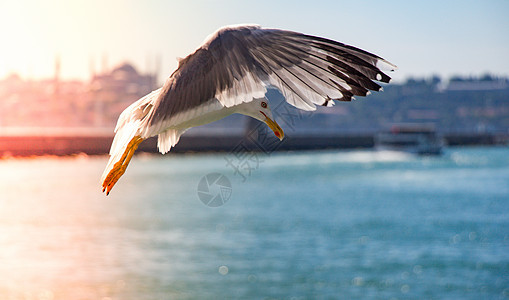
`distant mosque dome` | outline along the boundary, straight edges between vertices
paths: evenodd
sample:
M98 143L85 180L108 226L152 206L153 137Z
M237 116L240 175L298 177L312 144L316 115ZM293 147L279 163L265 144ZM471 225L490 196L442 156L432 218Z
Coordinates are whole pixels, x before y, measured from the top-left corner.
M116 79L124 79L135 78L139 76L138 72L131 64L127 63L123 63L123 64L115 68L111 73L112 76Z

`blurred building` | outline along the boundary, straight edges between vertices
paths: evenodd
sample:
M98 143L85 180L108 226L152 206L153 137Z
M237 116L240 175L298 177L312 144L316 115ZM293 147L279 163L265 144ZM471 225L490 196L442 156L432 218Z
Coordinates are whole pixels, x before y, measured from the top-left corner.
M110 71L102 74L93 75L89 85L89 90L90 104L89 111L94 113L90 124L99 127L110 127L114 126L117 119L120 114L125 108L138 99L157 88L157 78L156 74L140 74L130 63L124 63Z
M157 78L155 74L143 74L138 71L130 64L124 63L110 70L97 74L92 74L90 81L62 80L60 76L61 63L58 56L55 61L55 72L52 78L37 80L24 79L14 73L0 80L0 127L31 127L35 128L46 127L114 127L119 114L133 102L157 88Z
M440 78L424 79L409 79L406 83L386 85L383 93L375 93L369 97L361 98L353 103L339 103L333 108L318 107L316 111L309 113L294 108L286 103L282 94L270 88L266 96L270 99L274 116L290 134L293 130L295 135L329 136L340 133L364 134L376 132L395 123L433 123L441 133L474 132L508 132L509 124L509 79L486 75L479 78L453 78L444 83ZM86 81L68 80L62 79L60 73L62 62L56 56L54 76L40 80L32 80L12 74L4 78L0 78L0 134L7 127L31 127L37 133L42 127L104 129L111 131L122 111L132 103L160 86L156 75L158 71L142 73L131 64L123 63L109 70L104 63L101 73L95 73L92 67L90 80ZM226 134L241 134L245 128L246 117L235 115L220 121L194 129L189 133ZM257 126L259 122L253 121L251 126ZM252 127L247 124L247 131Z

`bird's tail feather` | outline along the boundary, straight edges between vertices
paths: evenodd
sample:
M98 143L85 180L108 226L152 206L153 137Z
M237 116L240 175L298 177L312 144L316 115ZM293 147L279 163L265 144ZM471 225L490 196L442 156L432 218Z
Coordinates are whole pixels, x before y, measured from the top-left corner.
M118 120L115 130L115 135L109 152L110 158L102 175L101 180L103 187L109 191L116 181L122 175L139 143L149 137L144 135L145 129L149 124L149 117L153 109L153 104L159 95L162 89L158 89L135 102L123 111ZM111 180L112 176L116 178L109 189L107 181ZM123 167L123 171L118 169Z

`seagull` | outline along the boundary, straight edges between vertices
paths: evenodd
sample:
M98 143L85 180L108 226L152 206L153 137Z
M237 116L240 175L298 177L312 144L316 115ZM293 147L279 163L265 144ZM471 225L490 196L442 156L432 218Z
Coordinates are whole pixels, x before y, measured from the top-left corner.
M158 149L163 155L177 144L180 137L187 129L213 122L235 113L244 114L265 123L281 141L284 137L284 132L274 119L265 95L268 87L277 88L284 96L287 102L299 109L313 111L318 106L333 106L335 101L350 101L355 96L366 96L372 91L379 91L383 89L376 81L388 83L391 78L380 70L393 71L398 67L378 56L355 47L324 38L286 30L263 28L258 25L235 25L221 28L211 35L191 54L180 60L178 67L167 79L163 86L138 100L125 109L119 117L110 151L110 157L101 179L103 190L108 195L113 187L124 173L139 144L150 137L158 135Z

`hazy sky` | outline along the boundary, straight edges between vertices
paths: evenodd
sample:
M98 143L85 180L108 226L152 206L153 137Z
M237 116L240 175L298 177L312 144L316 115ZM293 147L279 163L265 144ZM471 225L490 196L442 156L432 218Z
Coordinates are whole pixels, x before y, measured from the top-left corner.
M184 57L199 46L204 38L221 26L243 23L255 23L267 27L287 29L330 38L359 47L379 55L399 66L399 70L393 74L396 80L402 80L410 76L453 75L478 75L488 72L509 77L509 1L503 0L465 1L393 1L389 0L341 1L282 1L272 0L240 1L230 0L214 1L200 0L164 1L110 0L106 1L92 0L75 1L67 0L0 0L0 79L15 71L23 77L39 78L53 76L55 56L61 57L61 77L88 79L92 67L100 72L104 59L108 68L126 61L132 62L142 71L153 68L156 55L162 58L160 77L167 77L177 66L176 57Z

